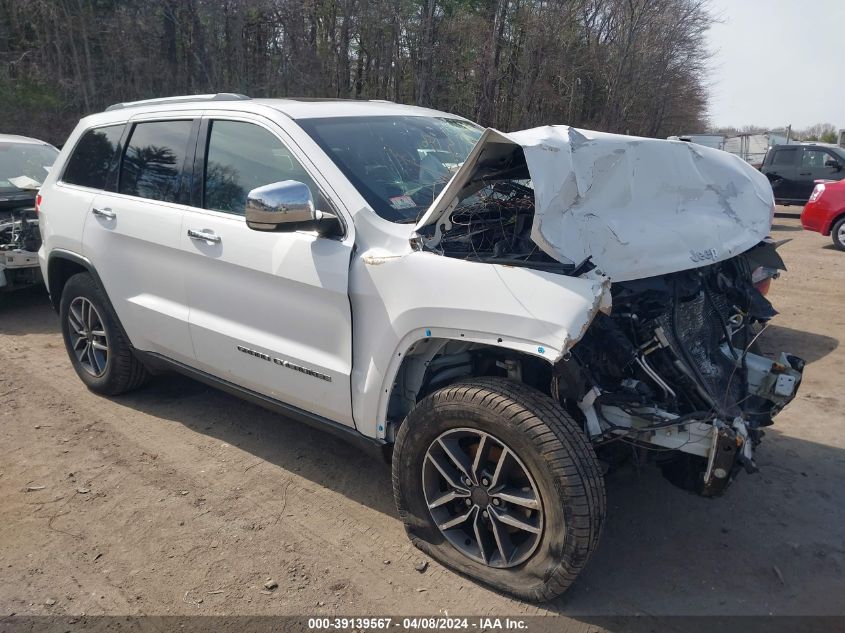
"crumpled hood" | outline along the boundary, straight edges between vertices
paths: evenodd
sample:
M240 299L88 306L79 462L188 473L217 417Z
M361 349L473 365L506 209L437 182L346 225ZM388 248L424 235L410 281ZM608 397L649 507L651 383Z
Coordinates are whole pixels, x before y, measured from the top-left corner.
M767 178L742 160L726 152L686 142L661 140L579 130L565 126L548 126L507 134L488 128L462 165L417 225L416 229L441 221L461 199L477 190L486 167L514 151L514 144L522 147L535 194L535 216L531 237L547 255L564 262L579 263L589 257L602 272L614 281L639 279L702 266L730 258L750 248L768 235L773 217L773 195Z

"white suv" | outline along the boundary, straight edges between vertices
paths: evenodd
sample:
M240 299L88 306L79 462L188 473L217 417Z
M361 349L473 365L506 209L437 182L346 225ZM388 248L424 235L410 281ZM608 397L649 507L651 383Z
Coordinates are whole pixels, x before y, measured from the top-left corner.
M734 156L693 144L602 134L553 125L507 135L437 111L382 102L263 100L224 94L119 104L79 122L42 188L39 211L43 241L39 259L74 368L90 390L112 396L140 386L151 373L166 369L180 371L296 418L357 439L392 456L394 498L412 541L436 560L499 590L530 600L549 599L570 586L597 545L606 504L602 472L632 445L654 450L667 477L707 495L720 494L741 467L754 471L753 450L772 417L795 396L804 362L786 353L774 361L749 352L759 330L776 312L754 284L756 271L783 265L769 239L773 196L766 178Z

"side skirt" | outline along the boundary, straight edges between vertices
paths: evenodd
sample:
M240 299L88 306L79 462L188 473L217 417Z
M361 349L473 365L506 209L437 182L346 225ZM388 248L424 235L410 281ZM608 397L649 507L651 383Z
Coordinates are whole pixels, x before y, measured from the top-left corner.
M147 368L156 373L172 371L186 376L234 396L252 403L292 420L332 434L340 438L375 457L389 461L391 445L381 440L364 436L354 428L346 426L240 386L156 353L134 350L135 354Z

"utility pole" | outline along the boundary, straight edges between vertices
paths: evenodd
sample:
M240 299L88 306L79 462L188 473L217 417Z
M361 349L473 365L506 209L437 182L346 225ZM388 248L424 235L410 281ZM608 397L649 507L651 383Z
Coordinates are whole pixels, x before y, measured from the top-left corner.
M791 134L791 125L790 123L787 127L787 138L786 142L787 146L790 142Z

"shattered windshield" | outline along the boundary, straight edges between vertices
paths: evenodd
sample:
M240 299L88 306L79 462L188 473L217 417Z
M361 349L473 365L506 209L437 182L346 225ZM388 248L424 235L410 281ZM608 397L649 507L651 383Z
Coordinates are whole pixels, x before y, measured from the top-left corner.
M0 193L16 193L23 191L37 189L47 176L49 169L58 155L58 151L50 145L42 144L0 142Z
M296 121L321 147L358 190L380 217L395 222L415 222L430 205L465 159L481 135L482 128L461 119L411 116L377 116L369 117L316 118Z

